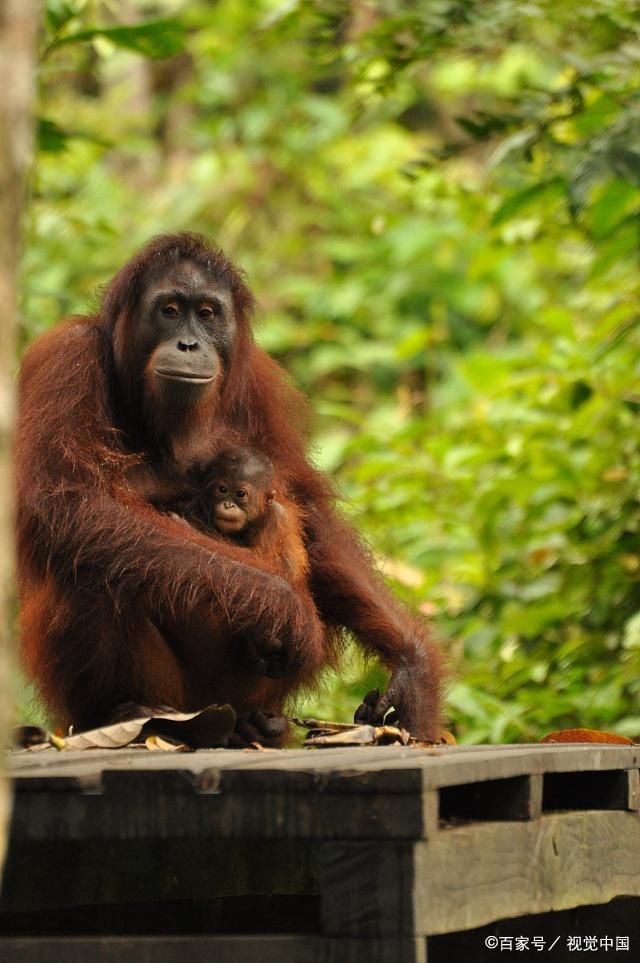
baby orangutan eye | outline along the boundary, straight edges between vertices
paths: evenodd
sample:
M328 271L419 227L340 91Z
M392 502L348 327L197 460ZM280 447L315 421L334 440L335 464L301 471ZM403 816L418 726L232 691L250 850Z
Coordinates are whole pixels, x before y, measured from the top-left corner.
M241 500L247 497L247 493L244 489L240 489L236 491L236 497Z
M217 493L223 495L227 494L229 492L228 491L227 487L223 485L219 485L217 489Z

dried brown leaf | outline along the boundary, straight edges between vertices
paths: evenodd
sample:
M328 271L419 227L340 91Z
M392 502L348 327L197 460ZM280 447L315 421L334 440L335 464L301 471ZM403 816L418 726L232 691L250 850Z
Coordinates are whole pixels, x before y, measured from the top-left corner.
M155 735L192 748L212 748L225 746L235 726L236 716L232 707L228 705L210 706L198 712L187 713L173 712L159 712L151 716L125 720L85 732L75 733L65 739L65 749L118 748L139 741L144 742L148 736Z
M621 735L604 731L581 728L553 731L540 739L541 743L588 743L603 744L626 745L638 745L633 740Z
M326 732L319 730L310 732L303 744L306 747L326 747L347 746L408 744L410 737L406 730L393 726L353 725L335 732Z
M153 751L163 750L164 751L184 751L188 749L188 747L182 743L178 743L167 740L157 735L150 735L145 740L145 745L148 750Z

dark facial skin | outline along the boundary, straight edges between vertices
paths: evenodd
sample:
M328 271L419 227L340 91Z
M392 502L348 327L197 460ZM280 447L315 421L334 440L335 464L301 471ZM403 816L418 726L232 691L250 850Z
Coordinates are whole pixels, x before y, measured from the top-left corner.
M271 471L257 456L249 456L241 460L220 458L216 464L210 487L212 502L212 519L216 528L224 534L235 535L245 532L264 516L265 511L275 496L275 492L271 488Z
M151 280L147 286L139 307L140 317L138 332L144 354L148 359L146 369L156 391L174 401L189 405L198 401L222 376L232 348L236 326L231 295L228 289L210 277L201 266L184 260L174 268Z

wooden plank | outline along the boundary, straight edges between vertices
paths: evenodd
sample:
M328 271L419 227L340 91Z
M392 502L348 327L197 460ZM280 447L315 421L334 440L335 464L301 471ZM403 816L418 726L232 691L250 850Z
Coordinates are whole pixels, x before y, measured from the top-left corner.
M387 844L331 843L322 850L320 884L324 930L331 935L431 935L476 927L498 919L606 902L619 895L640 895L640 814L627 812L584 812L549 815L527 822L473 824L441 832L428 842Z
M219 786L222 791L247 792L327 792L345 794L369 794L386 793L390 794L421 793L423 784L422 770L418 767L399 769L392 765L394 758L377 757L365 763L349 761L349 766L343 769L327 768L323 769L307 768L272 769L263 764L259 767L245 768L240 770L226 769L219 772ZM352 768L358 764L363 768Z
M200 750L193 752L156 751L152 753L142 749L90 750L51 751L37 752L21 751L8 754L10 772L15 776L47 773L54 769L57 775L85 776L100 773L104 768L129 769L188 768L195 773L210 768L220 770L267 769L324 771L328 768L347 768L353 764L374 763L377 769L382 761L392 762L407 750L400 746L380 747L339 748L322 750L279 750L264 752L249 750Z
M193 795L203 787L202 774L196 774L184 768L167 770L163 769L149 771L145 770L132 770L128 771L106 770L102 773L102 789L105 794L112 794L132 796L166 794L170 795L179 794Z
M637 814L622 812L583 812L546 815L532 822L504 824L494 823L442 833L427 846L421 843L416 845L415 887L415 917L418 923L416 932L433 934L471 928L498 919L565 909L590 903L599 904L621 895L640 896L640 819Z
M328 936L372 936L387 938L403 935L417 935L414 905L415 844L405 843L388 844L354 843L336 842L323 846L320 855L320 886L322 931Z
M227 794L182 792L157 792L142 779L133 779L136 789L128 778L122 792L95 793L62 793L53 804L47 793L22 793L16 796L11 826L11 836L17 842L36 841L142 839L330 839L353 838L376 839L420 839L437 824L424 807L421 794L384 795L272 793Z
M269 961L276 963L426 963L426 945L424 939L381 940L359 939L332 940L316 936L269 935L251 936L225 936L215 935L170 937L156 936L134 937L50 937L37 939L26 937L0 938L0 963L118 963L134 960L138 963L262 963Z
M0 904L2 913L25 913L81 906L176 900L207 900L258 895L306 896L318 893L317 844L303 841L206 840L196 839L163 840L74 840L31 842L18 845L11 839L4 875Z
M640 747L577 745L555 745L478 747L441 747L425 750L402 747L373 747L324 750L284 750L267 753L207 750L190 753L150 753L140 750L115 750L60 753L13 753L10 765L14 776L19 777L18 790L25 788L28 780L37 776L77 779L81 788L100 789L102 770L130 770L181 769L202 775L209 786L223 787L226 783L236 791L310 791L311 786L337 792L406 792L549 772L574 772L640 768ZM44 788L43 782L33 788Z
M407 768L415 768L417 763L421 764L422 785L425 790L495 779L503 779L530 774L543 774L547 772L569 772L638 769L640 765L640 749L633 747L601 746L594 750L591 746L566 746L499 747L468 747L479 751L455 755L439 750L443 754L437 758L419 758L403 755L394 760L393 768L398 773ZM358 762L352 766L354 772L362 771L364 767ZM504 749L504 752L494 753L493 749Z
M522 818L529 819L535 819L539 818L542 812L543 784L543 776L539 774L529 776L528 796L525 802L526 810Z

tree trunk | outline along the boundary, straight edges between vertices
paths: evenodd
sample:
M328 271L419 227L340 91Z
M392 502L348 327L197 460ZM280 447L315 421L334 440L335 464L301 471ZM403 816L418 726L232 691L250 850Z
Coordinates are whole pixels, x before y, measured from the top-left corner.
M5 747L10 713L8 666L12 617L13 563L11 443L14 418L14 377L17 318L17 275L19 252L20 224L26 176L32 153L32 110L34 86L34 51L39 12L39 0L0 0L0 750ZM10 800L7 782L3 777L0 783L0 869L4 859Z

